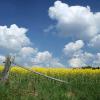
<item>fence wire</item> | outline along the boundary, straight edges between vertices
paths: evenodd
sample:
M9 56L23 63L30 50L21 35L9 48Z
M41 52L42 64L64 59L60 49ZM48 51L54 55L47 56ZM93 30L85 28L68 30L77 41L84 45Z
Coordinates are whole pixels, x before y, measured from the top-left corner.
M15 63L14 62L15 65L20 67L31 72L41 76L43 76L49 79L57 81L63 83L69 84L69 82L56 78L49 76L39 72L33 70L28 68Z
M61 83L69 84L75 80L69 81L71 82L66 81L53 77L46 75L42 73L36 71L32 69L30 69L21 65L18 64L14 62L14 61L13 59L12 64L13 64L19 67L24 69L33 73L44 77ZM87 82L89 83L85 82L82 84L93 84L90 82L91 83ZM100 81L98 82L95 83L100 83Z

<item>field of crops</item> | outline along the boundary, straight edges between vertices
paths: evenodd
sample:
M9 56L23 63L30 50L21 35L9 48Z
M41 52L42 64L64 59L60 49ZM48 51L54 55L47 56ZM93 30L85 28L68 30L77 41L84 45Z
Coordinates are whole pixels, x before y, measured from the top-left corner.
M42 76L36 75L30 72L18 67L13 67L10 72L9 79L5 84L1 82L0 83L0 100L100 100L100 69L94 69L96 70L88 69L74 69L56 68L33 68L31 69L45 74L51 76L64 80L69 83L62 83L52 80L46 78ZM0 67L0 73L3 69L3 67Z

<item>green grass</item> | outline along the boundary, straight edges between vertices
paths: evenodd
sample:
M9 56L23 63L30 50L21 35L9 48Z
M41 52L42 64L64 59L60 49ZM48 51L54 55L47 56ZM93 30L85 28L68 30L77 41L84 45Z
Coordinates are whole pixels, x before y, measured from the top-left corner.
M87 74L79 73L81 70L76 74L73 74L75 73L69 71L70 73L56 75L56 73L54 74L51 73L53 72L48 73L48 75L54 76L61 79L65 80L69 82L69 84L60 83L53 80L49 80L49 79L42 77L44 76L35 75L29 72L25 74L21 73L13 72L15 71L10 72L9 79L5 84L1 82L0 83L0 100L100 100L100 70L99 73L89 74L88 72Z

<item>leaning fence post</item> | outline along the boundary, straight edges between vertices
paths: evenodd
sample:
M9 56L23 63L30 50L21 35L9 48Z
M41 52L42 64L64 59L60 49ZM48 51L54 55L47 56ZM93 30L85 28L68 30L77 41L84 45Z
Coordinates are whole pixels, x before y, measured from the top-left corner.
M7 81L8 80L9 72L11 65L11 56L7 56L4 63L4 70L2 72L2 76L1 80L3 81Z

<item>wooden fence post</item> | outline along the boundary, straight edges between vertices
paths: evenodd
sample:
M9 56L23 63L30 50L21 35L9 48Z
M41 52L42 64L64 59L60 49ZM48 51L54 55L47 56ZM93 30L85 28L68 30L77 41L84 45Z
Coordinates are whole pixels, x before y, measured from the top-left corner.
M3 81L7 81L8 80L9 72L11 65L11 56L7 56L4 63L4 70L2 72L2 76L1 80Z

